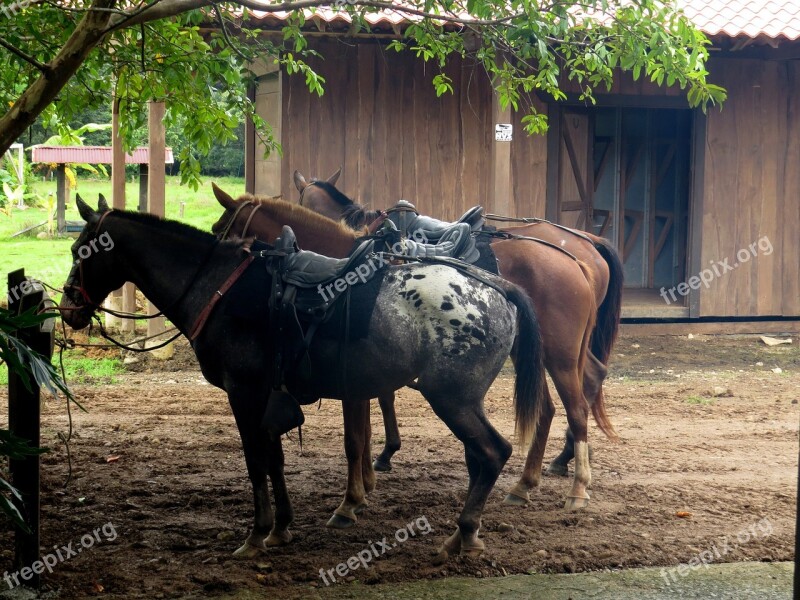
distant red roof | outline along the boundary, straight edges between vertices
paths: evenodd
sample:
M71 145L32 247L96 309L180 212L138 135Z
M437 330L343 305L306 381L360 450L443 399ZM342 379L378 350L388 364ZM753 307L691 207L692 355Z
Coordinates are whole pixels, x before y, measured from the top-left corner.
M98 146L33 146L32 151L32 163L75 163L98 164L112 164L112 147ZM126 164L149 164L149 151L147 147L138 147L130 154L126 154L125 160ZM172 164L174 160L172 148L165 148L165 164Z

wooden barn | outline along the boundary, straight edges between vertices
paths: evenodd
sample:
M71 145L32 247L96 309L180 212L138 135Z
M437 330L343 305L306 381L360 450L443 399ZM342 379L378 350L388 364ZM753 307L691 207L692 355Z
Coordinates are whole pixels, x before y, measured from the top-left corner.
M382 209L402 198L414 202L421 212L452 220L477 203L494 213L541 217L611 238L624 258L626 281L624 318L691 324L694 331L800 331L800 2L787 0L684 0L686 13L713 41L710 80L729 91L723 110L690 110L683 91L620 75L610 92L597 95L597 105L587 106L573 94L560 104L537 98L538 108L549 115L550 129L546 136L528 137L521 128L521 115L502 110L482 69L465 59L451 60L446 69L456 92L437 99L431 81L438 69L411 54L387 50L387 43L406 26L399 16L387 13L371 17L372 33L353 35L347 15L327 10L309 16L307 24L314 48L325 58L311 64L326 80L323 97L309 94L303 78L265 68L254 91L259 113L273 124L284 155L264 158L250 128L246 145L246 187L255 193L297 198L291 175L296 168L307 176L326 177L342 166L338 187L359 202ZM280 29L282 15L264 15L255 19L261 29ZM511 141L498 140L497 130L511 124Z

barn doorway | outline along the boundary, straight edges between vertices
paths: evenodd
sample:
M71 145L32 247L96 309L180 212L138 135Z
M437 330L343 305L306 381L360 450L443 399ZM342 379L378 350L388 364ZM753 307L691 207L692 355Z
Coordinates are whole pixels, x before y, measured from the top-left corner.
M686 269L690 183L690 150L692 114L690 110L643 108L582 108L562 107L558 112L558 127L552 128L552 135L558 135L556 206L552 208L558 223L592 232L612 240L624 261L626 287L644 291L673 286L685 279Z

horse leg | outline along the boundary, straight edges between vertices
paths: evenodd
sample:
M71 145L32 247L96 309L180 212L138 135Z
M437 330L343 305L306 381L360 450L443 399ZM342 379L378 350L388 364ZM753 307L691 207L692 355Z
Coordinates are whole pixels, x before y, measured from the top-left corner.
M457 521L457 529L443 544L436 559L437 564L444 563L449 555L457 553L476 556L482 553L485 547L484 542L478 538L482 512L489 495L502 469L512 452L511 444L500 435L489 422L484 413L479 399L473 403L460 401L456 404L443 399L425 395L435 412L465 446L465 454L469 476L468 494L463 509Z
M572 487L565 504L565 509L574 510L586 507L590 498L586 489L591 483L591 474L588 451L588 434L587 427L589 407L583 395L581 382L576 365L567 367L548 369L566 410L569 427L574 437L575 459L575 470Z
M364 424L364 448L361 459L362 479L366 495L370 493L376 488L376 478L371 456L371 441L370 402L366 402ZM366 502L362 506L356 509L356 513L359 515L366 506Z
M380 455L374 461L374 469L377 471L387 472L391 470L391 459L401 446L400 434L395 409L395 395L393 391L392 393L379 396L379 403L383 418L385 433L385 443L384 448Z
M342 400L345 434L345 451L348 469L347 487L344 499L327 523L328 527L340 529L350 528L357 522L356 511L361 511L366 505L362 466L362 457L365 450L365 435L366 429L364 422L369 420L369 400Z
M530 490L539 486L542 472L542 466L546 444L549 436L550 427L555 411L555 407L548 387L545 383L545 399L536 433L529 449L521 478L518 482L509 492L503 502L504 504L521 506L528 502Z
M559 455L551 461L547 468L547 473L553 475L564 476L568 476L568 464L574 457L574 437L568 426L565 432L565 436L564 447Z
M270 448L267 442L268 435L260 429L261 422L266 403L267 394L264 390L248 388L229 391L229 401L239 430L249 477L253 486L254 502L254 523L252 531L243 545L233 553L236 557L251 558L266 550L265 542L273 525L274 518L270 501L267 477L268 464L283 458L282 454L278 457L269 456ZM288 494L285 499L288 503Z
M587 349L587 359L585 366L583 381L583 394L591 406L597 397L602 391L602 384L608 373L607 367L597 359L591 351ZM555 475L566 476L568 472L568 464L574 457L574 438L571 431L568 427L565 434L565 442L563 450L548 466L547 473ZM592 457L591 444L588 449L590 462Z
M266 547L286 545L292 540L292 535L288 529L294 518L294 514L284 476L284 456L280 437L268 440L269 448L268 474L272 485L276 506L274 524L268 536L264 542Z

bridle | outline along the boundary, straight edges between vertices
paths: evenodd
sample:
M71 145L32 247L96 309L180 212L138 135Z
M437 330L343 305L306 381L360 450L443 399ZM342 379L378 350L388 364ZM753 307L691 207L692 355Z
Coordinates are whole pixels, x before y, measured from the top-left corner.
M298 203L302 206L303 206L303 198L306 190L309 188L318 184L318 181L314 180L310 181L312 182L307 183L307 184L300 193L300 195Z
M79 285L65 285L63 289L77 289L81 296L84 302L84 306L78 308L90 308L93 312L100 308L100 304L93 301L84 287L83 266L84 258L79 257L78 262ZM92 234L92 239L99 236L100 228L107 216L109 216L115 210L111 209L102 214Z
M239 204L233 213L233 215L224 228L217 236L219 240L226 240L238 216L245 208L249 206L253 207L252 210L246 220L242 231L239 237L245 238L249 227L253 218L258 210L261 208L261 204L251 201L246 201Z

